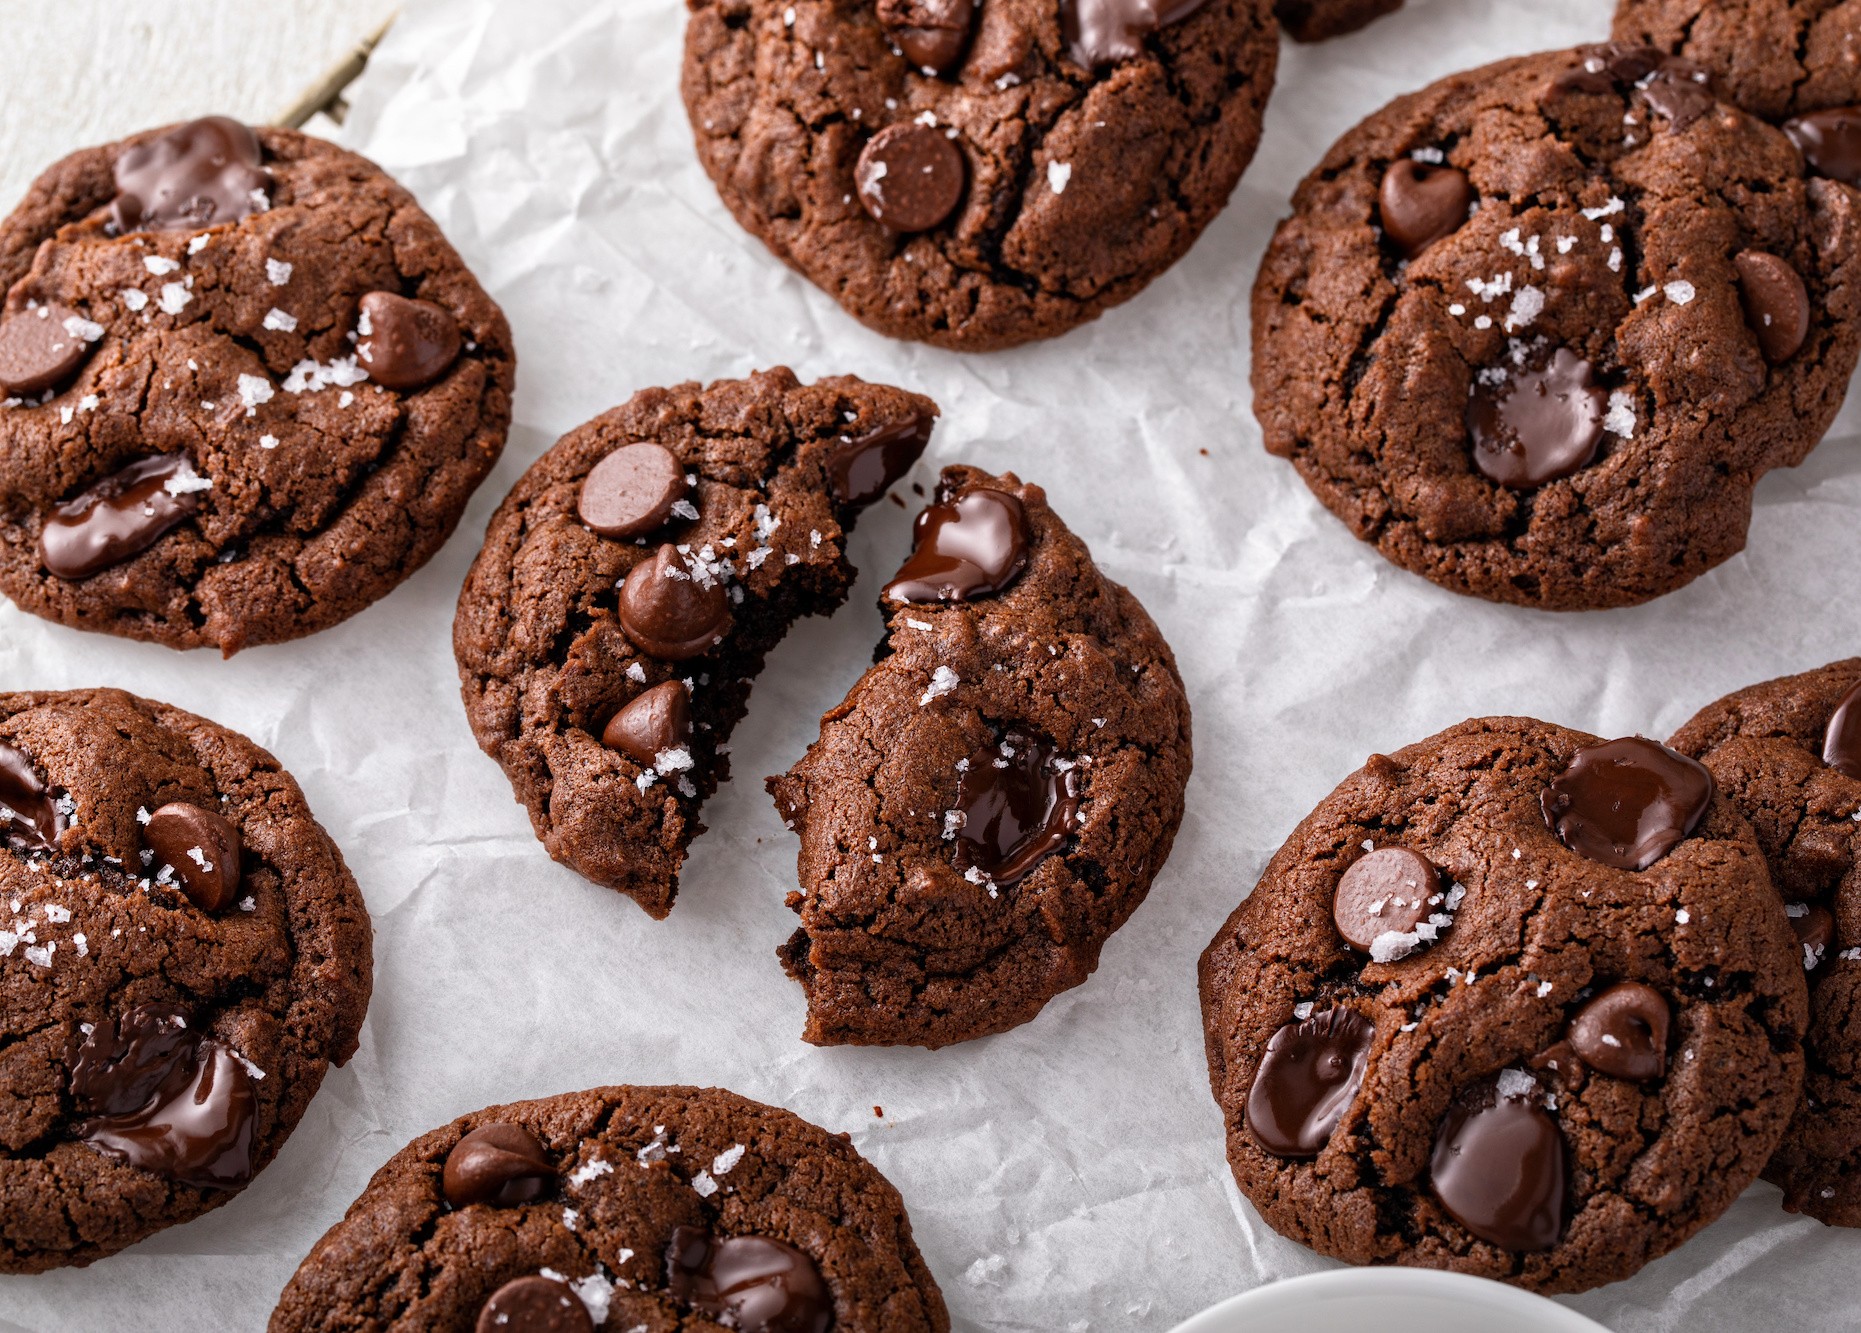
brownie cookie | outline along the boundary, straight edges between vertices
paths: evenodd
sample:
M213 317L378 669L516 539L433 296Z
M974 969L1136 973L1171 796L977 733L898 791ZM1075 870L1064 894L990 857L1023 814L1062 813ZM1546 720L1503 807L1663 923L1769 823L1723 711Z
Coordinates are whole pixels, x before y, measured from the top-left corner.
M1318 42L1347 34L1401 8L1404 0L1276 0L1275 13L1288 35L1298 42Z
M550 855L585 876L626 893L657 919L670 912L687 846L700 831L699 808L728 774L728 740L766 655L802 615L829 613L843 602L855 576L842 546L861 508L881 497L923 452L938 408L928 398L842 376L805 387L785 368L741 380L649 390L568 434L531 467L496 512L460 598L453 639L468 717L481 747L503 766Z
M884 334L966 351L989 350L1056 336L1130 298L1182 256L1227 200L1257 147L1278 53L1270 0L772 0L687 0L690 11L682 85L701 160L737 221L854 316Z
M1811 991L1805 1095L1789 1133L1764 1174L1785 1191L1785 1207L1841 1226L1861 1226L1861 1029L1856 1016L1861 1006L1861 659L1853 659L1737 692L1704 709L1669 742L1709 767L1724 793L1750 819L1796 931Z
M887 627L874 665L822 722L820 737L786 775L768 781L780 815L800 835L799 892L788 900L803 922L779 956L807 994L809 1042L941 1046L1016 1027L1095 970L1102 945L1141 903L1168 855L1181 819L1192 757L1189 707L1171 650L1134 596L1099 573L1085 546L1049 508L1042 488L967 467L951 467L915 527L915 550L882 594Z
M1269 451L1290 459L1321 501L1390 560L1457 592L1549 610L1637 604L1683 585L1743 548L1755 482L1770 468L1799 464L1835 418L1857 358L1861 280L1861 197L1827 180L1806 176L1801 156L1783 133L1712 98L1692 67L1646 50L1593 47L1502 62L1397 100L1346 135L1300 187L1262 265L1253 296L1255 406Z
M486 1109L417 1138L382 1167L344 1218L319 1241L283 1292L269 1325L271 1333L336 1329L410 1333L582 1333L726 1327L744 1333L941 1333L951 1326L941 1295L916 1246L900 1195L849 1143L788 1113L717 1089L610 1087Z
M291 130L248 128L217 116L77 153L45 171L0 231L0 588L24 609L71 626L223 653L303 636L341 621L387 593L438 550L505 443L514 361L505 319L414 199L367 160Z
M1229 1161L1240 1187L1275 1229L1326 1254L1359 1264L1393 1263L1456 1270L1547 1292L1577 1291L1626 1277L1708 1224L1755 1178L1783 1136L1800 1091L1807 1003L1797 945L1750 826L1699 763L1639 737L1608 742L1526 718L1473 719L1391 756L1375 755L1300 824L1201 958L1200 984L1212 1088L1225 1116Z
M372 985L371 927L363 900L336 847L313 818L296 783L250 740L189 713L114 690L0 694L0 1083L0 1272L26 1273L89 1263L221 1204L272 1160L303 1114L329 1065L353 1054Z

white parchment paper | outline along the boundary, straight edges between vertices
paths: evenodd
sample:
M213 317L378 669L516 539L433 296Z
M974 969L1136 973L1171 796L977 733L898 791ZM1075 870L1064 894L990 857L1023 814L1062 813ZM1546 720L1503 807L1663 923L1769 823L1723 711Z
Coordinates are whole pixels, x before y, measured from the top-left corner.
M1393 96L1464 66L1604 35L1611 0L1421 0L1355 38L1286 53L1262 151L1227 210L1188 257L1135 301L1056 343L970 358L870 335L733 225L697 164L676 86L685 13L677 0L436 0L410 7L357 87L345 137L418 193L510 316L521 357L516 427L503 461L441 556L383 604L314 639L221 661L70 631L0 608L0 676L9 688L113 684L192 708L245 731L279 755L347 854L375 915L377 984L359 1056L331 1077L276 1163L230 1205L86 1270L0 1280L0 1330L258 1328L301 1257L387 1157L418 1133L483 1104L616 1082L721 1084L847 1132L899 1189L961 1330L1162 1330L1222 1297L1330 1263L1273 1234L1231 1186L1206 1076L1193 976L1196 956L1300 817L1371 752L1399 747L1473 714L1524 712L1607 735L1668 732L1722 692L1860 650L1861 465L1852 410L1808 463L1761 485L1748 553L1656 605L1558 617L1460 599L1386 564L1319 508L1289 466L1264 454L1249 410L1247 297L1258 259L1295 183L1339 133ZM1181 838L1147 903L1106 949L1098 975L1013 1033L939 1052L811 1049L798 1040L804 1006L772 954L792 930L793 847L758 780L792 763L866 661L879 632L875 591L904 553L910 515L888 503L868 514L850 548L863 578L840 615L804 625L773 656L734 744L735 781L712 801L672 918L662 924L547 860L496 766L475 749L460 706L448 638L454 599L493 506L556 435L647 385L729 376L785 361L805 378L846 371L931 393L946 412L917 480L947 461L968 460L1040 482L1110 575L1135 589L1176 648L1195 709L1197 764ZM1571 1303L1619 1332L1853 1328L1861 1236L1782 1214L1776 1189L1758 1185L1706 1233L1634 1279Z

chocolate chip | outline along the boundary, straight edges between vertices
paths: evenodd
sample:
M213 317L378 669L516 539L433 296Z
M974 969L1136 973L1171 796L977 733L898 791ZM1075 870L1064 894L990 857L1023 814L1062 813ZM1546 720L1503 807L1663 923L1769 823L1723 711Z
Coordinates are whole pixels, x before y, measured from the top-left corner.
M1509 366L1481 373L1469 403L1467 419L1473 442L1473 461L1481 474L1511 489L1534 489L1579 471L1594 459L1603 437L1607 395L1594 382L1591 364L1565 348L1557 348L1547 364L1536 367Z
M1861 186L1861 105L1818 111L1789 121L1782 127L1804 157L1811 170L1817 174L1854 186Z
M42 561L51 573L65 579L80 579L136 556L195 512L201 481L185 454L169 454L141 460L102 480L73 499L56 507L46 518L40 540Z
M228 117L214 116L186 123L155 139L123 151L113 165L117 195L111 206L111 228L118 234L141 231L203 228L232 222L268 208L273 178L261 165L262 148L252 129Z
M1705 72L1687 62L1669 58L1640 85L1649 107L1669 120L1672 130L1682 130L1715 107L1718 101L1706 80Z
M1709 771L1696 761L1645 738L1633 737L1601 743L1578 751L1567 768L1540 796L1545 819L1565 847L1601 864L1630 871L1643 871L1664 857L1699 825L1714 798L1715 784Z
M1384 232L1404 258L1414 258L1436 242L1454 233L1467 221L1475 195L1467 174L1450 166L1428 164L1404 158L1391 164L1384 174L1379 193L1379 215Z
M1790 921L1802 953L1805 971L1813 972L1824 961L1836 935L1836 922L1833 913L1827 908L1818 904L1793 903L1788 905Z
M913 65L938 76L948 76L957 68L968 45L975 18L976 0L878 0L877 15L891 39Z
M0 324L0 396L29 396L62 387L75 375L95 345L75 330L85 322L71 309L51 302L12 312Z
M842 437L826 460L830 487L837 501L862 507L878 499L919 460L929 441L935 418L928 416L917 416L871 429L857 436Z
M1207 0L1061 0L1062 31L1073 59L1080 65L1090 69L1134 58L1144 51L1146 39L1156 31L1187 18L1202 7Z
M1651 46L1611 43L1579 48L1580 67L1554 80L1548 91L1552 97L1565 92L1596 93L1624 92L1631 87L1642 92L1651 109L1668 119L1673 130L1682 130L1717 103L1707 73L1701 66Z
M616 712L605 726L602 735L603 744L628 756L645 768L653 768L661 752L689 748L693 732L687 689L679 681L667 681L639 695Z
M1352 947L1370 954L1381 937L1414 935L1429 920L1443 900L1438 869L1421 854L1399 846L1374 849L1355 861L1342 875L1333 898L1333 917L1340 934Z
M166 1088L170 1097L191 1078L198 1039L193 1029L193 1011L179 1004L148 1003L131 1007L114 1020L95 1024L70 1059L69 1088L78 1110L87 1115L118 1116L138 1112Z
M1266 1151L1282 1158L1309 1158L1319 1154L1359 1091L1374 1035L1372 1022L1349 1008L1333 1008L1280 1028L1271 1038L1250 1087L1246 1105L1246 1127L1252 1138Z
M662 661L680 661L702 655L721 640L730 623L729 600L721 578L706 569L690 566L673 545L661 545L652 558L635 567L627 576L619 592L619 619L626 636L642 651Z
M577 509L582 522L594 532L610 538L622 539L640 536L665 524L674 506L691 488L676 456L661 444L647 441L623 445L603 457L585 477L578 494Z
M1013 583L1027 566L1028 540L1024 507L1015 495L988 488L977 488L927 507L914 522L914 552L881 593L890 602L966 602L1000 592Z
M1475 1236L1513 1252L1538 1252L1554 1248L1562 1237L1568 1169L1563 1139L1555 1121L1543 1108L1535 1082L1520 1071L1506 1071L1497 1080L1476 1085L1452 1104L1439 1129L1430 1167L1432 1189L1449 1214ZM1515 1079L1531 1086L1514 1088Z
M666 1254L666 1285L670 1295L696 1313L741 1333L826 1333L834 1318L833 1300L811 1256L788 1244L763 1236L738 1236L720 1239L700 1227L681 1225L674 1229Z
M25 754L9 745L0 742L0 828L4 828L6 844L13 850L26 853L55 850L66 825L46 783L38 774Z
M1582 1007L1568 1025L1567 1039L1576 1056L1595 1070L1615 1078L1634 1081L1658 1080L1664 1074L1671 1013L1668 1001L1657 991L1642 983L1624 982L1605 989Z
M155 853L154 867L171 866L188 900L205 912L219 912L234 902L241 879L241 843L237 829L222 814L187 803L173 802L154 810L143 830L144 843Z
M1810 325L1810 304L1806 284L1796 269L1779 257L1762 251L1746 250L1735 257L1744 315L1769 363L1782 364L1794 357L1806 341Z
M1018 883L1048 856L1062 848L1076 828L1079 803L1076 769L1060 760L1052 743L1011 728L996 742L972 754L960 773L953 812L962 818L953 822L954 862L958 871L974 871L996 886L1006 887Z
M862 150L854 171L858 197L869 216L896 233L913 233L929 230L943 223L956 210L965 189L967 169L962 153L943 130L915 122L892 125L876 134Z
M458 322L449 311L428 301L409 298L380 290L361 297L357 353L372 380L396 391L415 390L440 379L457 360L463 344Z
M563 1282L538 1275L531 1275L509 1281L495 1291L482 1308L475 1325L476 1333L594 1333L595 1325L587 1309L571 1288Z
M466 1133L448 1153L442 1171L442 1189L447 1202L456 1209L479 1204L506 1206L532 1202L552 1192L559 1174L538 1139L528 1130L516 1124L499 1122L485 1125Z
M1849 777L1861 780L1861 682L1844 695L1831 717L1825 731L1822 757L1825 764Z

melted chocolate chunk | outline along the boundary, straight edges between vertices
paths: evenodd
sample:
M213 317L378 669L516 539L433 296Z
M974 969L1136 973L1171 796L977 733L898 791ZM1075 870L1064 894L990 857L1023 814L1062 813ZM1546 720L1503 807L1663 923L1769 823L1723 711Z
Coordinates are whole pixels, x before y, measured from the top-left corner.
M1281 1028L1271 1037L1248 1094L1245 1125L1253 1139L1268 1152L1287 1159L1317 1157L1360 1089L1374 1035L1373 1023L1352 1009L1333 1008Z
M879 0L877 11L880 22L908 61L930 74L946 77L957 69L968 46L975 19L976 0Z
M0 829L4 829L7 846L17 852L54 851L67 825L48 786L40 777L25 754L11 746L0 742Z
M537 1138L524 1127L508 1123L492 1123L465 1134L446 1156L442 1172L442 1187L445 1199L455 1209L477 1204L504 1206L532 1202L553 1192L559 1173Z
M1745 318L1768 362L1779 365L1792 359L1804 345L1810 328L1811 307L1805 282L1795 268L1775 255L1750 249L1734 257Z
M666 1254L667 1286L670 1295L697 1313L742 1333L826 1333L835 1318L832 1298L811 1256L783 1242L760 1236L738 1236L719 1239L699 1227L679 1226L674 1231Z
M995 489L977 488L925 508L914 523L914 552L881 593L890 602L966 602L997 593L1010 586L1025 568L1029 555L1024 507L1016 496Z
M915 233L933 229L950 217L960 203L967 181L967 167L961 151L943 130L914 121L885 127L867 143L855 166L855 180L859 201L873 219L896 233Z
M176 802L163 805L153 812L143 830L144 843L154 854L153 869L171 866L186 896L203 911L219 912L233 903L241 880L241 842L237 829L221 814L191 804Z
M84 325L81 315L60 304L48 303L13 312L0 323L0 396L31 396L64 386L78 371L95 345L76 331Z
M1012 886L1027 876L1043 859L1062 848L1078 826L1077 770L1061 763L1052 744L1011 728L998 743L973 753L960 775L954 811L962 817L955 830L954 862L959 871L973 870L997 886Z
M1836 921L1832 911L1818 904L1788 904L1791 924L1802 952L1805 972L1813 972L1821 965L1836 937Z
M1664 1076L1671 1010L1667 1000L1655 989L1641 983L1625 982L1607 988L1584 1005L1570 1022L1566 1038L1572 1051L1588 1066L1608 1076L1633 1081L1650 1081Z
M599 535L620 540L641 536L662 526L671 515L674 506L691 490L685 471L672 451L655 442L643 441L620 446L602 458L587 475L578 491L577 512L583 523Z
M693 733L688 691L680 681L667 681L641 694L619 709L608 722L602 733L603 744L629 756L644 768L653 768L660 754L666 751L689 748Z
M827 466L830 486L837 501L861 507L877 500L918 461L928 444L935 419L926 416L910 418L876 428L858 436L843 437L829 455Z
M1844 695L1830 719L1825 732L1822 756L1824 763L1851 778L1861 779L1861 684L1857 684Z
M185 454L169 454L141 460L100 481L70 501L58 505L45 519L40 541L41 558L48 571L62 579L82 579L138 555L195 512L200 479Z
M1594 382L1591 364L1564 348L1557 348L1547 364L1537 368L1505 367L1481 376L1469 402L1467 419L1473 442L1473 461L1480 472L1495 482L1512 489L1530 490L1577 472L1594 460L1603 437L1607 395Z
M594 1333L594 1323L584 1304L564 1282L538 1275L516 1278L497 1289L482 1308L475 1325L475 1333Z
M1467 174L1451 166L1432 165L1404 158L1391 164L1384 174L1379 193L1379 216L1385 234L1403 257L1413 259L1436 242L1454 233L1467 221L1475 193Z
M1580 48L1581 67L1552 82L1552 94L1567 92L1609 93L1631 87L1640 90L1651 108L1670 122L1671 129L1682 130L1717 104L1706 71L1697 64L1650 46L1611 43Z
M232 222L268 209L273 177L262 165L262 147L251 129L228 117L214 116L183 124L158 138L124 151L113 166L117 195L111 206L110 226L118 234L140 231L195 229Z
M251 1075L233 1052L216 1040L194 1031L192 1012L179 1005L143 1005L126 1012L116 1024L98 1024L86 1038L70 1069L72 1094L80 1109L94 1114L76 1128L76 1136L118 1162L198 1188L233 1191L251 1179L256 1096Z
M1207 0L1061 0L1062 31L1072 58L1080 65L1091 69L1131 59L1143 52L1147 37L1163 28L1184 20L1203 7Z
M678 661L700 656L721 640L731 621L729 600L722 580L708 572L691 568L673 545L661 545L653 558L635 567L624 580L619 595L619 621L628 638L646 654L665 661Z
M1474 1235L1513 1252L1538 1252L1554 1248L1562 1237L1568 1172L1564 1141L1556 1122L1541 1106L1535 1082L1518 1071L1508 1071L1497 1080L1475 1086L1451 1106L1440 1127L1430 1166L1432 1190L1450 1215ZM1510 1089L1515 1078L1532 1085L1528 1088Z
M1855 186L1861 186L1861 105L1819 111L1788 121L1783 128L1816 174Z
M1373 850L1355 861L1343 874L1334 895L1333 916L1339 932L1352 947L1369 954L1378 939L1386 935L1410 935L1427 922L1441 902L1440 872L1427 858L1406 848L1385 847Z
M457 359L464 342L456 319L449 311L433 303L379 290L361 297L357 354L372 380L397 392L419 389L441 378Z
M1540 796L1545 819L1564 846L1598 863L1636 872L1651 867L1694 831L1707 812L1716 790L1712 776L1702 764L1646 738L1632 737L1603 743L1578 751L1567 768Z

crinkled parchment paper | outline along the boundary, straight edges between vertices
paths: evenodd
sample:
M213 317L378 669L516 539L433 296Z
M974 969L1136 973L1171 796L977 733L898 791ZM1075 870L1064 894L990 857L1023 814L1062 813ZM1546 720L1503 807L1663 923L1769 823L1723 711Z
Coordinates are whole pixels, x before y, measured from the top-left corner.
M1464 66L1604 35L1610 0L1427 0L1327 48L1287 48L1261 154L1227 209L1186 259L1128 305L1056 343L972 358L870 335L733 225L696 162L677 87L684 14L678 0L452 0L411 6L357 86L345 138L415 190L511 317L521 357L516 427L503 462L440 557L384 603L309 641L218 660L72 632L0 609L0 677L10 686L118 685L200 711L251 734L293 770L350 860L375 916L378 984L358 1058L331 1077L276 1163L229 1206L86 1270L0 1280L0 1329L258 1329L294 1266L388 1156L416 1134L483 1104L616 1082L721 1084L846 1132L905 1194L920 1242L962 1330L1162 1330L1220 1298L1330 1263L1272 1233L1231 1186L1206 1076L1194 982L1195 957L1300 817L1362 761L1475 714L1523 712L1607 735L1668 732L1722 692L1860 650L1861 469L1852 410L1807 464L1762 483L1748 553L1654 606L1560 617L1460 599L1386 564L1319 508L1288 465L1264 454L1249 410L1247 297L1258 259L1296 181L1339 133L1390 98ZM801 1044L802 998L772 954L790 931L795 848L761 789L760 777L787 767L866 662L880 627L873 599L907 545L908 512L879 505L850 544L862 580L840 615L803 625L772 658L734 745L735 780L713 800L668 922L551 864L464 721L448 642L454 599L494 504L556 435L647 385L738 375L776 362L810 377L846 371L931 393L946 412L917 481L946 461L968 460L1040 482L1110 575L1134 588L1176 648L1195 708L1197 765L1181 837L1147 904L1107 947L1097 976L1013 1033L939 1052L819 1050ZM1629 1281L1571 1302L1617 1331L1853 1327L1861 1236L1783 1214L1776 1189L1758 1185L1705 1234Z

